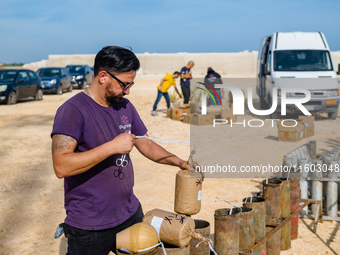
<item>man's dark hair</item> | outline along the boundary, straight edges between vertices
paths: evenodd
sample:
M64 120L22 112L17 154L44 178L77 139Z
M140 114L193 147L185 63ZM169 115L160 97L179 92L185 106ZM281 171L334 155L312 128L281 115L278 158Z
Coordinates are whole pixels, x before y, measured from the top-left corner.
M111 72L115 74L118 74L123 72L136 71L140 68L140 62L136 56L131 50L117 46L106 46L100 50L97 54L95 58L94 69L94 76L98 75L100 71L106 71Z
M172 74L176 74L180 75L180 72L176 71Z

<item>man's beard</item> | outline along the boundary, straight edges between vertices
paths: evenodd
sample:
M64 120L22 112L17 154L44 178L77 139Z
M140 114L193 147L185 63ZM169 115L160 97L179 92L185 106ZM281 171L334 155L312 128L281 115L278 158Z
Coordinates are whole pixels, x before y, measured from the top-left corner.
M110 95L107 93L106 92L105 97L106 101L111 105L116 104L118 104L122 102L123 98L124 97L113 96L115 95Z
M107 87L105 93L105 100L111 105L118 104L122 102L124 94L125 95L127 95L123 92L117 95L114 95L114 94L110 92L111 86L112 88L112 83L110 82Z

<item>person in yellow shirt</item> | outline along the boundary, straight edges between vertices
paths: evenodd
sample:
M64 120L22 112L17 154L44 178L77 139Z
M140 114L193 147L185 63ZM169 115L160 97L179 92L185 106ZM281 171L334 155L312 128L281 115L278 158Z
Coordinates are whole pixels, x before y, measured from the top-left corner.
M172 74L168 74L163 78L161 79L160 83L157 88L158 90L158 92L156 100L154 104L153 109L151 114L152 116L156 116L158 115L156 110L157 108L157 106L162 97L163 95L165 99L167 104L167 108L171 107L170 106L170 98L168 92L167 92L170 87L174 85L175 90L178 95L182 98L176 86L176 82L175 79L177 79L180 75L181 74L177 71L176 71Z

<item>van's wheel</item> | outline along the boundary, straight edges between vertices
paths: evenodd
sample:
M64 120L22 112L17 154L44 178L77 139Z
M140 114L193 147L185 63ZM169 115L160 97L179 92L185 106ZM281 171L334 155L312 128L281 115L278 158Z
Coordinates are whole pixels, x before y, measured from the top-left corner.
M57 89L56 95L57 94L58 95L62 95L63 91L62 90L62 85L60 84Z
M269 109L268 105L262 96L261 98L260 96L260 108L263 110Z
M73 90L73 86L72 83L68 89L68 92L72 92Z
M39 101L43 100L43 90L40 88L39 88L36 93L35 98L35 100L39 100Z
M17 102L17 93L15 91L11 91L7 99L7 104L16 104Z
M329 118L335 120L337 118L338 114L338 109L334 112L329 112L328 115Z

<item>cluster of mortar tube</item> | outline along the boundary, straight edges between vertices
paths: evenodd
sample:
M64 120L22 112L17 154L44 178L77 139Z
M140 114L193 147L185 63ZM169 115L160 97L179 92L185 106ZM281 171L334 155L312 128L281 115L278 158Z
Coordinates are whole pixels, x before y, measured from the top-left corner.
M283 161L283 165L288 166L293 166L290 172L296 171L300 173L300 179L301 199L312 199L321 201L323 210L328 214L322 218L327 219L340 221L340 217L337 217L338 206L338 202L340 198L340 151L340 146L333 149L322 156L316 157L316 141L310 141L310 142L285 155ZM305 207L300 213L301 217L308 215L308 207ZM317 204L312 204L312 216L315 217L316 209Z

